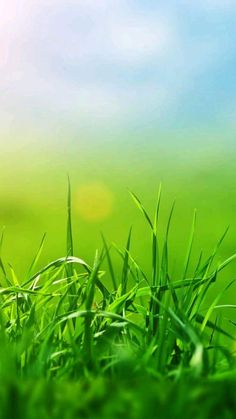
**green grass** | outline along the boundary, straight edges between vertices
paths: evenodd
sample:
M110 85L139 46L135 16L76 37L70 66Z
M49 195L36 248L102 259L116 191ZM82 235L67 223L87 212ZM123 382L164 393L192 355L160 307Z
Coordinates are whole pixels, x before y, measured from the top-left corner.
M137 196L131 192L131 196L147 223L147 232L151 239L151 268L146 272L132 253L132 228L123 249L108 243L105 237L101 237L101 251L94 249L94 260L90 263L75 255L73 237L71 209L71 188L69 183L68 201L67 234L65 255L40 268L40 258L45 241L45 235L25 278L18 278L13 268L5 263L1 256L2 238L0 248L1 285L0 290L0 398L3 417L31 418L35 417L66 418L117 418L125 414L127 418L160 417L233 418L235 410L234 391L236 384L235 339L234 334L235 324L233 316L229 319L226 311L232 312L236 307L231 301L227 305L224 300L224 293L234 286L234 278L229 277L227 286L219 286L222 271L236 259L236 254L230 255L226 260L219 262L217 255L227 231L222 236L210 254L204 258L201 251L194 267L192 252L196 226L195 212L183 267L178 267L178 277L173 269L170 258L169 237L174 206L170 210L164 230L160 229L159 220L161 197L161 189L159 189L154 217L150 216ZM120 267L112 261L119 255Z

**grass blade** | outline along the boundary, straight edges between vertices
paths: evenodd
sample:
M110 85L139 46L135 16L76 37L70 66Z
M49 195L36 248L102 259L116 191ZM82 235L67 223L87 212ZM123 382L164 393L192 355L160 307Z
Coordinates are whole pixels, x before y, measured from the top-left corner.
M126 293L127 287L128 276L129 270L129 258L130 244L131 242L132 226L129 231L127 242L125 250L125 254L123 266L122 275L121 285L122 295Z

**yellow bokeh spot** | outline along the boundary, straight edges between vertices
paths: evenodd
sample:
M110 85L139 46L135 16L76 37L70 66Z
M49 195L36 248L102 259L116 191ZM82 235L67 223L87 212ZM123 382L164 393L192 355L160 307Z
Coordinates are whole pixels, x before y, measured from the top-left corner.
M113 194L107 186L101 182L90 182L80 186L78 192L78 197L77 201L78 205L78 210L81 217L90 222L95 222L103 220L107 218L111 214L113 205Z

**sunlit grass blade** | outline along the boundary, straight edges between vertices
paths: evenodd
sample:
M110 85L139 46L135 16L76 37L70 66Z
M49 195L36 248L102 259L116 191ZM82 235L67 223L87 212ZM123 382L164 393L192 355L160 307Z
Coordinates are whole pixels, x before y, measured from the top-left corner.
M68 187L67 208L67 234L66 247L67 257L73 256L74 255L73 242L72 221L72 214L71 193L71 185L69 177L68 178ZM72 278L73 276L73 263L71 263L66 265L66 271L68 278ZM71 299L70 297L70 309L73 310L76 305L76 301L77 301L76 297L72 297ZM72 294L76 295L76 288L74 282L72 282L70 286Z
M47 272L47 271L56 270L62 267L64 267L68 264L72 264L71 263L80 265L81 266L90 274L91 268L86 262L79 258L74 256L75 257L65 257L59 258L51 262L34 274L26 281L21 286L25 286L31 283L39 276Z
M206 324L215 308L215 307L225 292L234 284L236 280L233 280L220 292L210 305L209 308L208 308L203 321L202 324L201 329L201 333L204 331Z
M171 208L167 223L162 252L162 257L160 269L160 285L167 283L168 279L168 269L169 265L168 261L169 257L168 252L169 234L171 222L172 219L175 206L175 202L174 202Z
M129 191L129 192L135 203L141 212L144 216L147 222L151 228L152 231L153 229L153 225L151 220L148 214L138 197L131 191Z
M229 333L221 327L216 324L212 321L211 320L207 320L206 321L204 316L198 313L195 317L194 320L201 325L203 324L204 320L205 320L205 321L204 329L206 327L212 330L216 331L230 339L234 341L235 341L235 337L231 334Z
M46 236L46 234L45 232L40 243L40 245L36 254L31 264L27 273L26 279L27 278L29 278L32 274L34 270L37 265L43 250L44 245Z
M113 289L116 290L117 290L117 283L113 267L112 261L110 255L110 250L107 245L105 238L103 234L101 234L104 247L106 254L106 256L105 254L108 263L109 271L110 273L113 286Z
M157 285L158 280L157 275L158 274L159 256L158 240L157 233L159 216L161 199L161 183L159 187L158 193L155 212L154 216L154 220L153 225L151 222L152 228L152 284L153 286Z
M233 254L232 256L227 259L218 266L217 271L220 272L222 270L234 261L236 260L236 254Z
M72 214L71 195L71 185L69 177L68 178L68 187L67 206L67 247L66 245L67 252L67 256L73 256L74 252L73 247L73 243L72 224ZM68 268L71 270L71 267Z
M132 230L132 226L129 231L125 252L123 266L122 274L121 285L122 294L126 293L127 288L127 284L129 271L129 255L131 240Z
M229 226L228 226L218 241L212 253L204 264L199 270L197 273L197 275L199 275L203 277L208 275L211 268L213 262L219 250L219 249L227 234L229 229ZM223 270L223 267L222 268Z
M2 258L2 250L3 246L4 234L5 227L4 227L1 234L0 243L0 268L2 271L5 278L6 278L6 274L7 276L6 272Z
M93 365L93 347L92 326L93 314L86 316L84 324L84 343L83 341L84 349L84 354L87 365L91 369ZM98 257L98 252L96 252L94 263L92 270L88 279L86 290L86 295L85 308L88 313L92 308L94 298L95 290L95 285L97 277L101 262L101 258Z
M189 241L188 246L187 252L184 265L183 278L185 278L186 277L189 265L192 252L193 243L195 231L196 225L196 210L195 208L194 213L192 225Z

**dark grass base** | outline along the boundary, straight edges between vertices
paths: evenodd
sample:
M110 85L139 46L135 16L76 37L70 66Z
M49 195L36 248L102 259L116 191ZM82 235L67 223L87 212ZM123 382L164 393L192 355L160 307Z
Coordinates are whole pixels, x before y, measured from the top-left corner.
M14 381L1 383L0 392L1 418L21 419L42 418L69 418L107 419L124 418L128 419L155 418L172 419L176 418L207 419L211 418L234 419L236 414L236 372L229 376L219 379L195 379L187 376L178 380L156 379L145 374L141 374L130 376L127 368L127 372L115 380L99 377L92 377L75 382L67 381L22 380L18 379Z

